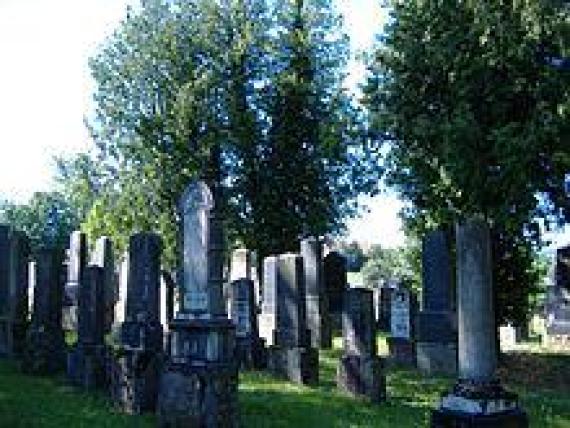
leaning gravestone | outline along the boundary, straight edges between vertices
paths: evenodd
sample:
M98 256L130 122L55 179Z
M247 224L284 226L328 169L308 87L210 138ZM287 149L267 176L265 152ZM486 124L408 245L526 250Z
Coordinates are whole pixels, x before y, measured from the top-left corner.
M257 311L255 303L255 290L253 281L249 279L239 279L232 282L230 288L230 316L236 327L236 342L237 358L242 369L263 369L266 365L266 354L263 340L260 338L259 333L257 317Z
M23 233L11 230L8 226L0 225L0 356L20 356L24 349L26 332L28 321L28 267L29 245L27 237Z
M417 362L418 368L427 374L438 373L455 374L457 369L457 347L456 316L452 306L451 264L445 231L439 230L428 233L423 242L422 255L422 273L423 289L422 298L423 302L422 309L417 318L416 344Z
M547 289L547 295L545 309L546 326L545 343L548 348L562 350L570 350L570 247L563 247L556 250L554 273L554 280Z
M86 235L79 231L73 231L70 237L67 264L67 277L64 290L62 319L64 331L70 331L77 332L78 302L79 289L87 262L87 248Z
M35 253L34 271L33 276L35 281L33 309L30 327L26 339L26 345L22 363L23 370L29 373L40 374L48 374L57 372L65 367L65 348L64 333L62 327L62 303L64 283L62 281L63 251L51 248L42 248Z
M412 293L402 282L399 287L393 290L391 294L391 330L390 335L387 339L391 361L401 365L415 366L415 348L413 326L413 321L416 308L415 296Z
M477 219L472 219L457 225L456 232L458 324L458 380L452 391L442 398L439 408L432 412L432 427L439 428L465 427L508 428L528 428L527 417L518 405L516 395L506 391L496 377L497 357L494 320L491 247L490 231L485 221Z
M105 387L107 383L106 364L106 355L104 339L105 327L105 292L104 287L105 281L103 268L96 266L88 266L84 271L78 292L78 333L77 342L68 355L67 375L70 381L75 385L87 391Z
M311 347L316 348L328 349L332 347L332 336L327 295L324 285L322 254L322 244L317 238L307 238L301 242L301 256L303 257L305 281L306 311L307 323L310 331L311 339Z
M162 327L160 323L159 303L161 240L158 235L151 233L139 233L131 236L129 243L128 268L124 321L118 325L116 342L114 346L115 357L111 362L111 394L116 405L127 413L136 414L155 410L158 391L158 381L163 345Z
M327 299L329 306L329 310L331 326L331 331L339 331L342 327L342 315L343 297L344 293L347 288L347 262L344 256L334 251L329 253L324 257L323 264L324 285L327 295Z
M337 369L337 384L340 389L353 395L367 397L374 402L379 402L386 397L385 379L382 366L382 362L376 354L376 332L373 305L372 291L364 288L351 288L345 292L343 316L343 337L344 351Z
M318 351L310 346L310 333L307 327L303 266L303 260L301 256L294 254L284 254L279 256L266 258L264 262L264 299L262 313L260 320L262 334L270 346L268 353L268 368L274 375L286 378L296 383L311 384L318 382Z
M237 408L238 368L235 356L235 328L227 316L222 291L224 238L218 203L208 186L203 181L195 181L188 186L180 201L183 250L181 256L183 287L182 307L170 324L168 336L168 357L161 377L158 415L160 425L167 427L234 427L238 425Z

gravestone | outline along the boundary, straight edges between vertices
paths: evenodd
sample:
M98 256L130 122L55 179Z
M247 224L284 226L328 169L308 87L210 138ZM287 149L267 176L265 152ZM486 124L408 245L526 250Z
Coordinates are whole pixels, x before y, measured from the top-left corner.
M509 325L503 325L499 327L499 341L501 350L507 351L515 348L517 343L519 340L520 332L518 328L512 325L508 324Z
M318 380L318 351L310 346L310 333L307 327L306 318L305 288L303 268L303 258L295 254L285 254L266 258L264 262L264 297L262 313L260 320L262 335L270 346L268 352L268 368L271 373L297 383L306 384L315 384Z
M115 266L112 240L109 237L103 236L96 241L90 264L99 267L103 269L103 283L104 305L104 325L106 333L110 332L114 319L114 307L118 297L118 287L115 270Z
M402 281L391 293L391 330L390 335L387 340L391 361L400 365L415 366L416 358L413 325L413 321L417 307L415 297Z
M0 225L0 356L16 357L22 354L25 344L26 331L28 324L28 267L29 245L27 237L24 233L11 230L8 226Z
M322 244L317 238L309 238L302 241L300 245L301 255L303 258L305 281L306 311L307 323L310 331L311 347L315 348L330 349L332 346L332 336L327 296L324 284L322 253Z
M130 237L129 245L127 282L124 319L117 327L117 336L114 348L115 357L111 362L111 395L116 405L127 413L135 414L154 411L156 406L159 372L162 359L163 339L159 310L160 262L162 243L158 235L151 233L139 233Z
M383 281L377 289L376 306L377 304L377 324L380 331L388 333L391 331L391 313L392 293L397 284L391 280L389 281Z
M230 281L238 280L243 278L252 280L254 284L255 300L256 307L261 304L261 293L257 269L257 253L248 249L241 248L233 250L230 267Z
M516 395L505 390L496 377L497 355L495 336L495 321L493 305L492 265L491 256L491 241L489 229L485 221L474 218L456 226L458 335L458 380L451 392L442 398L439 408L432 412L432 427L443 428L462 427L511 428L528 427L527 417L518 405Z
M69 244L69 249L67 253L67 277L65 285L63 301L63 312L62 314L63 330L77 332L78 302L79 289L83 274L87 261L87 246L86 235L78 230L71 233Z
M545 308L546 327L545 336L545 344L549 349L566 350L570 350L570 246L557 249L555 259L554 278L547 290L547 294Z
M457 345L456 318L452 303L451 266L450 256L445 231L437 230L427 234L423 241L422 254L422 279L423 283L422 302L422 309L417 318L416 345L417 365L419 369L428 374L436 373L455 374L457 370Z
M88 391L107 386L106 359L106 353L104 340L105 330L105 268L91 265L84 270L78 292L78 333L77 342L68 355L67 374L70 381L80 388Z
M114 306L114 328L119 329L121 324L125 321L126 306L127 296L128 276L129 268L129 254L127 250L123 255L121 261L119 269L118 292L117 300Z
M343 340L344 350L337 369L337 384L340 389L352 395L367 397L373 402L380 402L386 398L386 389L382 361L376 354L376 332L372 291L364 288L352 288L345 291L343 315Z
M343 297L344 293L347 288L347 262L345 257L338 252L332 251L325 256L323 260L323 272L325 289L327 294L327 299L329 306L329 312L331 327L331 331L340 331L342 327L342 315Z
M158 415L160 425L166 427L234 427L238 425L237 408L238 368L235 356L235 328L227 316L222 291L224 254L224 244L222 220L219 214L219 202L206 183L194 180L186 189L180 200L182 252L181 256L183 295L180 311L171 322L168 337L168 357L161 377Z
M170 322L171 322L174 316L174 302L175 282L171 274L167 271L163 270L161 273L160 302L160 309L161 323L164 333L168 331Z
M236 327L236 347L238 361L242 369L263 369L266 365L266 354L263 340L260 338L259 333L255 300L255 290L253 280L242 278L232 282L230 289L230 316Z
M33 310L31 320L31 325L27 333L25 350L22 362L22 367L25 372L36 374L52 374L64 368L65 364L65 347L64 334L62 326L62 305L64 284L61 279L61 274L63 266L63 251L50 248L42 248L35 253L34 270L33 276L35 281L34 288Z

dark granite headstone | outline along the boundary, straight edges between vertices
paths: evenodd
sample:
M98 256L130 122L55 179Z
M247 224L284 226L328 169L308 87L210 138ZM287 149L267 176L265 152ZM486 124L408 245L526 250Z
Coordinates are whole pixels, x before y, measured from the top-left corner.
M320 348L327 349L332 347L332 336L328 306L328 297L324 285L322 253L322 244L317 238L309 238L301 241L301 255L303 258L305 279L306 297L306 312L307 322L311 336L311 346L315 348Z
M329 306L329 310L331 326L331 331L340 331L342 327L342 315L343 297L344 293L347 288L347 262L344 256L334 251L327 254L323 260L323 268L324 284L327 295L327 299Z
M457 346L456 315L453 310L451 277L452 273L450 255L445 232L440 229L427 234L423 242L422 257L423 302L422 309L417 318L416 342L417 364L419 369L426 373L438 373L455 374L457 369Z
M25 351L22 363L23 370L30 373L47 374L56 372L64 368L65 362L65 350L64 333L62 327L62 304L64 284L61 280L61 275L63 256L63 251L50 249L41 249L35 254L34 273L35 282L33 310L30 329L27 334Z
M99 267L103 269L103 283L104 305L104 325L106 333L110 331L114 320L114 306L118 299L118 283L115 271L115 266L112 240L109 237L103 236L96 241L94 251L91 260L91 264Z
M140 413L155 410L158 392L158 379L162 358L163 340L159 309L160 263L162 244L159 236L151 233L139 233L131 236L129 244L128 273L124 321L118 326L118 342L115 348L117 356L111 363L111 390L114 402L127 413Z
M15 231L4 225L0 225L0 356L20 356L24 349L26 332L28 324L28 267L29 245L27 237L23 233Z
M378 289L378 327L380 331L389 333L391 330L391 307L393 287L393 283L391 281L382 284Z
M77 332L78 324L78 301L79 289L87 262L87 246L86 235L79 231L73 231L70 237L68 253L66 267L67 265L67 277L64 291L62 320L64 330Z
M382 360L376 356L376 333L372 291L364 288L351 288L345 292L343 316L343 340L344 350L337 369L337 384L340 389L352 395L366 397L376 403L386 398L385 381Z
M265 335L270 337L268 341L271 345L268 352L268 368L274 375L285 378L298 383L309 384L316 383L318 379L318 351L310 346L310 333L307 327L306 318L305 286L302 256L294 254L285 254L277 257L266 258L264 266L264 304L260 321Z

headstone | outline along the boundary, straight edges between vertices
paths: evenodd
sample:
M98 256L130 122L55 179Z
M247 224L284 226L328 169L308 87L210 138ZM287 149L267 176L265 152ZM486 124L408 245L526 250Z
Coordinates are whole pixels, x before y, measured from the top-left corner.
M218 213L219 203L206 184L201 181L195 181L188 186L180 201L181 224L183 296L180 311L170 323L168 337L168 356L161 377L158 415L161 426L234 427L238 425L237 408L238 367L235 355L235 328L227 316L222 291L223 278L224 248L222 221Z
M392 292L398 285L393 281L385 281L376 289L377 291L376 303L377 307L377 319L378 329L383 332L390 333L391 329L391 314Z
M260 320L264 337L271 346L268 351L268 368L270 372L279 377L287 378L291 381L304 384L312 384L318 382L318 351L310 346L310 332L307 327L306 316L305 281L302 256L294 254L284 254L279 256L266 258L264 264L264 299L262 313Z
M236 336L237 356L241 369L263 369L266 365L266 357L264 343L259 334L254 284L251 279L242 278L232 282L230 289L230 316L236 327Z
M97 266L103 269L103 283L104 305L104 320L105 332L110 332L114 320L114 310L115 304L118 298L118 286L116 278L114 257L112 240L108 237L104 236L97 239L91 261L91 265Z
M104 268L92 265L85 268L79 287L78 304L78 335L77 342L69 353L68 358L67 372L69 380L76 386L88 391L107 386L106 367L106 355L104 339L105 331L105 272Z
M524 412L519 408L516 395L505 390L496 377L497 355L495 344L495 320L493 306L493 294L490 232L485 221L472 218L464 223L458 224L456 229L458 328L458 380L452 391L442 398L439 408L432 412L432 427L507 427L511 428L528 427L528 421Z
M118 293L117 300L114 306L114 322L118 329L125 320L126 307L127 295L128 275L129 269L129 254L127 250L123 255L120 265L119 270Z
M161 273L160 302L160 308L161 324L164 332L168 331L170 322L172 321L174 314L174 301L175 283L171 274L167 271L163 270Z
M376 354L376 333L372 291L364 288L352 288L345 291L343 317L343 339L344 351L339 363L337 371L337 384L340 389L352 395L367 397L373 402L379 402L385 399L386 395L385 378L381 359Z
M79 231L73 231L70 237L69 248L67 255L67 278L64 291L62 320L64 331L70 331L77 332L78 300L79 288L87 261L87 246L86 235Z
M391 333L387 340L390 354L390 358L394 363L404 365L415 366L415 347L413 325L413 321L416 309L416 304L415 297L405 284L400 283L399 287L391 292Z
M323 271L325 288L327 295L327 300L329 304L329 310L331 326L331 331L340 331L342 327L342 315L343 297L344 293L347 288L347 262L345 257L338 252L332 251L325 256L323 262Z
M301 241L301 256L303 257L306 295L306 309L307 323L310 331L311 347L316 348L328 349L332 347L332 336L327 296L324 284L322 253L322 244L317 238L309 238Z
M261 304L261 293L257 269L257 252L242 248L233 250L230 267L230 281L235 281L241 279L248 279L252 280L254 284L255 300L255 305L258 306Z
M35 253L34 275L35 280L34 295L34 302L30 328L27 334L25 351L22 362L22 369L28 373L41 374L51 374L63 369L65 365L65 348L64 333L62 327L62 305L64 284L61 280L61 273L63 265L63 251L49 248L42 248Z
M551 349L558 350L570 350L570 246L557 249L555 258L554 269L554 278L547 290L547 295L545 307L546 328L544 341L546 346Z
M29 245L27 237L23 233L11 230L8 226L0 225L0 356L7 356L12 357L21 355L24 349L26 332L28 324L28 267Z
M457 370L457 344L456 315L454 311L452 302L451 267L450 255L445 233L442 229L427 234L423 242L422 255L422 278L423 282L422 309L417 318L416 344L417 364L419 369L428 374L436 373L455 374Z
M139 233L131 236L129 243L128 268L124 320L118 325L115 352L117 356L111 363L111 394L116 405L127 413L136 414L155 410L158 392L159 371L162 358L163 340L159 309L160 281L160 261L162 246L160 237L152 233Z
M510 325L503 325L499 327L499 339L501 350L506 351L512 350L516 347L517 341L517 337L519 333L517 332L517 328L509 324Z

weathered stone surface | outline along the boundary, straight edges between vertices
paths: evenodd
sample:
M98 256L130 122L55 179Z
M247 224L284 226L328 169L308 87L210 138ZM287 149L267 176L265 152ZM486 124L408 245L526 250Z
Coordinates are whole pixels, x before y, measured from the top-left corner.
M557 249L554 264L553 280L547 289L547 294L545 308L546 327L545 344L550 347L559 350L570 350L570 246Z
M333 251L325 256L323 262L323 269L325 288L328 295L329 311L332 313L341 314L342 312L343 298L344 292L347 288L347 265L346 258L339 253Z
M402 283L398 288L393 290L391 294L391 336L387 339L390 355L391 362L404 365L415 366L416 362L415 341L414 342L413 320L417 305L415 300L415 296Z
M332 347L332 336L330 318L328 307L328 296L326 292L323 273L322 248L322 244L317 238L308 238L300 242L301 255L303 258L305 281L306 309L307 324L310 332L311 347L327 349Z
M61 275L63 255L61 251L49 249L41 249L35 256L34 270L35 285L34 292L34 302L31 325L26 337L26 347L22 363L22 367L25 371L30 373L47 374L56 372L64 368L65 354L65 346L62 325L62 301L64 284L61 280Z
M104 304L104 326L105 332L110 332L114 319L114 308L115 304L118 299L118 283L116 274L113 247L113 242L109 237L103 236L98 239L95 244L95 248L92 256L90 264L97 266L103 269L103 282Z
M63 300L63 308L62 321L64 330L77 332L79 288L82 280L87 261L87 244L86 235L79 231L75 231L70 235L69 248L67 252L67 276L65 284Z
M356 396L365 396L374 402L378 402L384 399L386 394L382 360L376 356L376 326L373 308L373 295L371 290L360 288L353 288L345 291L343 317L343 337L344 351L339 363L337 371L337 384L339 389Z
M391 286L392 284L388 282L382 285L378 290L378 317L377 321L379 330L385 332L391 332L391 305L393 288Z

